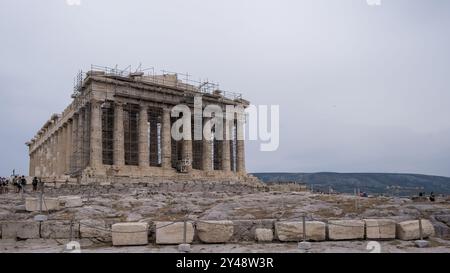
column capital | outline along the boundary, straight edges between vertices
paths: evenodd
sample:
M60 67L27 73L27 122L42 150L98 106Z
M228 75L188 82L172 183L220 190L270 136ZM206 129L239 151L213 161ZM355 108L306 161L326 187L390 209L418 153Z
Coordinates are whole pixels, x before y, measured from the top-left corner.
M148 110L150 106L149 104L145 103L141 103L139 104L140 106L140 110Z
M104 100L101 100L99 99L94 98L89 101L91 104L91 105L95 105L98 106L96 105L100 106L103 102L104 104Z
M120 101L114 101L114 106L117 107L122 107L127 103Z

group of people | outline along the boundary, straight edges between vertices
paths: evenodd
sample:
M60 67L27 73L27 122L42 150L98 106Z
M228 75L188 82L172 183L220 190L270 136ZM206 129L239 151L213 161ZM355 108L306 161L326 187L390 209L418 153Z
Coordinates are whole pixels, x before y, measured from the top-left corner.
M431 192L429 198L428 197L429 201L434 202L436 199L434 192ZM424 192L419 192L419 197L425 197L426 193Z
M7 193L9 192L9 185L11 184L14 188L16 193L19 193L24 192L27 184L27 180L24 175L20 176L16 175L11 178L0 177L0 194ZM32 181L32 187L33 191L37 191L39 183L40 184L42 184L42 181L36 177L34 177Z

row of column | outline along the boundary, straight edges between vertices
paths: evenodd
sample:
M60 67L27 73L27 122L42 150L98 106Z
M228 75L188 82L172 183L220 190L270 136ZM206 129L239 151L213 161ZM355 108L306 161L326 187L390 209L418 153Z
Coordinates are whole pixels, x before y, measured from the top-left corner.
M75 173L89 166L94 169L101 168L103 164L102 119L102 101L92 101L83 107L62 125L43 143L30 154L30 176L58 176ZM124 113L123 104L119 102L114 102L113 145L113 164L118 167L125 166L124 123ZM148 107L141 105L139 114L138 131L138 166L149 166L149 138ZM165 108L162 112L161 127L161 168L172 169L171 156L171 124L170 109ZM212 144L211 137L206 136L202 144L202 168L205 172L214 170L211 154ZM236 151L236 172L245 172L244 142L239 134L243 130L237 130ZM222 170L231 171L233 165L229 140L221 142L221 154ZM193 140L182 140L182 160L193 161ZM192 167L191 163L188 172Z
M37 148L30 154L30 176L43 176L47 177L52 176L61 176L68 172L70 167L70 153L72 146L70 142L72 126L71 122L67 122L60 127Z

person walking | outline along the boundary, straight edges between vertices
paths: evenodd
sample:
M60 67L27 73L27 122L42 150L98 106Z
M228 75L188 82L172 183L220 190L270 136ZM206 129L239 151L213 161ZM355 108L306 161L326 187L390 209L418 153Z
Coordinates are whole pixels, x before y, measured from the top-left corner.
M24 178L23 174L20 180L20 183L22 191L23 192L25 192L25 187L27 182L25 176Z
M37 191L37 187L39 182L37 177L34 177L32 181L33 190L34 192Z

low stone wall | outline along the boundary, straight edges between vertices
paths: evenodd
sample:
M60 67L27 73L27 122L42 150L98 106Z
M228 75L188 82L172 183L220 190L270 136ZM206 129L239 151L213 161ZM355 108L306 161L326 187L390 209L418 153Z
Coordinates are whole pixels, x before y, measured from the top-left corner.
M260 192L268 190L267 185L256 183L245 183L233 181L213 181L209 180L181 181L175 181L171 180L154 178L152 181L142 182L142 179L122 178L117 177L108 183L98 183L94 182L87 184L80 184L76 182L49 182L45 183L45 195L76 195L87 196L93 192L97 195L115 193L124 194L142 191L149 192L215 192L246 193Z
M247 241L270 242L277 240L283 242L296 241L303 241L303 223L299 221L279 221L271 219L259 220L225 220L221 221L201 220L186 222L186 238L184 234L185 223L181 221L177 222L142 222L114 223L99 219L87 219L76 222L65 220L50 220L42 222L32 221L8 221L0 222L0 235L2 239L12 239L21 240L42 238L47 239L63 239L86 238L106 242L111 242L115 245L138 245L153 242L157 244L182 244L186 239L186 243L221 243ZM366 219L362 220L331 220L327 223L319 221L306 221L306 240L311 241L338 240L390 240L394 239L407 240L415 240L420 238L419 225L419 220L404 221L397 223L390 219ZM422 237L426 238L434 235L434 228L430 221L422 219Z

